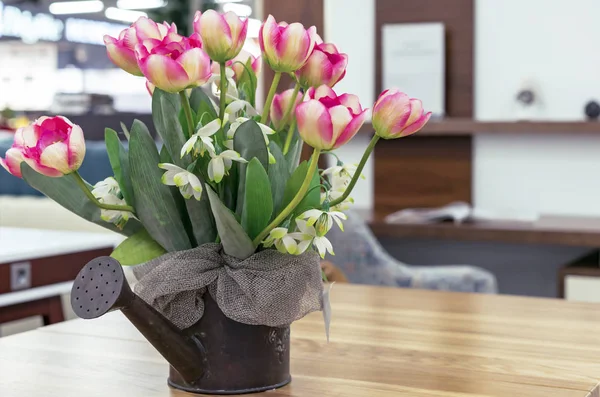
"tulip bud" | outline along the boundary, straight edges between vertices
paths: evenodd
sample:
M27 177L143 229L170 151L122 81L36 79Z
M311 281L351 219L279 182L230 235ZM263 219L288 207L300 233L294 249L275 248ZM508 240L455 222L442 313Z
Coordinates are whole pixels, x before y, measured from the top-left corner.
M21 178L20 163L24 161L37 172L50 177L59 177L76 171L83 161L86 149L82 131L80 127L70 122L67 118L60 116L53 117L41 117L32 124L16 131L13 146L7 151L5 159L0 159L0 163L9 173Z
M275 130L280 130L284 128L283 122L283 118L293 96L294 89L289 89L281 93L275 95L270 110L270 117L274 127L275 127ZM294 112L297 106L297 105L301 103L301 99L300 95L296 95L295 104L291 111ZM289 116L288 119L292 119Z
M166 36L160 43L153 40L146 40L136 46L136 54L141 71L151 84L167 92L175 93L204 84L209 80L211 73L210 58L199 46L199 41L176 35Z
M176 34L177 30L175 25L162 24L158 24L151 20L145 17L141 17L128 28L123 30L117 39L107 35L104 36L104 42L106 46L108 56L114 64L129 73L134 75L141 76L143 75L138 65L135 53L135 47L140 41L149 39L161 41L165 37L170 34Z
M431 112L424 113L421 100L411 98L406 94L396 89L383 91L374 105L372 117L372 123L376 134L382 138L387 139L395 139L413 134L420 130L427 122L431 116Z
M323 84L332 87L343 78L346 72L346 68L348 61L348 55L339 53L335 45L323 43L316 45L312 53L302 68L295 72L301 86L306 87L317 87Z
M306 30L302 24L298 23L287 24L286 22L277 23L273 16L271 14L259 29L259 41L264 58L268 65L276 72L288 73L296 71L302 67L312 52L318 37L314 26Z
M338 148L354 137L364 122L366 114L355 95L345 94L339 96L330 88L324 85L314 89L308 89L307 94L310 99L297 106L296 112L299 134L306 143L314 148L322 150L330 150Z
M213 10L209 10L203 13L196 12L193 23L195 32L201 36L205 50L212 60L221 63L233 59L241 51L246 39L249 18L247 18L243 21L234 13L230 11L224 14L220 14Z

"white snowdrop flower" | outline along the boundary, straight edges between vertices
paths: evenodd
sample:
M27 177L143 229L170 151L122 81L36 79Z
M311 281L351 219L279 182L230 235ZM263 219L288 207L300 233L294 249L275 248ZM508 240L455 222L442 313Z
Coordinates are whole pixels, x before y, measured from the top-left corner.
M161 169L166 170L161 179L162 183L169 186L176 186L179 188L180 192L184 198L189 199L193 196L198 201L201 199L203 190L202 184L197 176L190 172L173 164L167 163L162 163L158 165Z

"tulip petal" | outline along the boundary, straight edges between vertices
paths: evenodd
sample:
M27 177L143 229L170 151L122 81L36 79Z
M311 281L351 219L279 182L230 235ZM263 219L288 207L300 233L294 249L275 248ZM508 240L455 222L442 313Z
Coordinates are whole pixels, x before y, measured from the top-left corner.
M176 60L181 65L185 71L189 79L189 84L194 85L202 85L206 83L211 75L210 62L209 56L200 48L193 48L186 51Z
M415 99L411 98L410 100L411 110L408 118L406 121L406 125L410 125L411 124L423 116L423 108L422 103L419 99Z
M213 10L208 10L201 15L196 25L198 28L198 32L201 35L204 47L212 59L221 62L226 60L229 51L234 44L232 39L232 35L230 27L225 18L215 11Z
M173 93L180 92L188 86L190 81L184 68L174 60L169 57L160 55L150 55L139 64L144 74L152 84L165 91Z
M21 138L24 146L29 147L35 147L39 139L40 132L39 127L35 124L44 119L48 117L40 117L35 123L21 129Z
M360 104L358 96L351 94L343 94L338 97L338 100L339 98L341 104L348 108L350 108L353 114L355 115L360 114L363 110Z
M6 153L4 159L0 157L0 165L13 175L20 178L22 177L20 166L24 159L22 153L19 149L13 148L9 148Z
M354 116L352 120L346 127L343 132L339 135L335 142L334 149L338 148L345 144L353 138L358 132L364 123L366 116L367 109L358 115Z
M229 26L231 37L232 42L235 49L239 48L235 55L238 53L245 41L247 33L248 19L247 17L243 22L238 15L231 11L225 13L222 17L225 21L228 26Z
M309 145L315 148L326 150L331 149L333 145L333 125L331 117L325 105L315 100L310 100L297 106L296 110L296 114L299 132L303 140Z
M156 22L146 17L141 17L131 26L135 28L138 41L142 41L148 39L156 39L161 40L163 37Z
M308 94L311 99L316 99L318 100L326 97L329 98L337 98L337 96L333 89L326 85L322 85L313 90L309 90Z
M84 159L86 151L86 147L83 132L79 125L73 125L70 132L67 145L68 153L68 164L71 170L77 170L81 165Z
M429 112L428 113L424 115L416 121L411 125L404 129L398 137L404 137L415 133L422 129L424 125L428 122L432 114L433 113Z
M342 105L338 105L328 109L331 119L333 126L333 141L335 142L345 129L348 124L353 120L353 116L348 108Z
M63 142L57 142L46 147L42 152L40 156L40 165L55 169L59 171L63 174L69 174L71 171L68 160L68 154L69 150L67 144Z
M275 43L279 41L281 34L279 31L279 27L275 19L272 15L269 15L261 27L259 31L259 42L262 52L265 53L266 59L268 63L276 54Z
M305 64L296 73L301 84L305 87L316 87L324 84L328 84L332 78L333 74L333 66L325 53L319 50L315 50L309 57Z

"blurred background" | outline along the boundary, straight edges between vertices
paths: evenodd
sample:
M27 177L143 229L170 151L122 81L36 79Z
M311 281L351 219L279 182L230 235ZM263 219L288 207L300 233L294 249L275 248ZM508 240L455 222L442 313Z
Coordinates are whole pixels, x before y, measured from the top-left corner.
M600 3L595 0L229 0L107 0L99 1L5 0L0 3L0 154L9 147L14 129L48 112L65 115L82 127L90 143L82 174L92 184L111 173L102 142L105 126L121 131L120 122L130 125L135 117L151 126L150 99L142 79L123 72L108 60L101 36L116 35L141 15L178 24L180 33L189 33L194 11L212 8L251 19L246 49L255 55L261 53L256 40L262 19L271 13L276 19L316 26L322 37L350 56L346 77L335 87L337 92L358 94L364 107L370 107L383 89L395 86L422 100L426 109L435 113L428 126L413 137L380 143L355 191L355 207L384 248L400 263L427 267L435 265L473 265L496 278L499 293L600 301L599 263L600 233L600 77L600 53L596 50L600 29ZM45 200L19 180L0 170L0 226L99 231L93 226L79 222ZM338 152L346 162L358 162L373 132L368 122L354 140ZM263 66L258 98L270 84L273 73ZM434 208L440 211L399 212L417 208ZM279 90L289 88L291 79L284 80Z

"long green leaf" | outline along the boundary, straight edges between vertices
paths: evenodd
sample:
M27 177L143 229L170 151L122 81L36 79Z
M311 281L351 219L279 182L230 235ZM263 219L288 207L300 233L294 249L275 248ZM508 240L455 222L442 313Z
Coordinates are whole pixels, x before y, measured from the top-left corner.
M191 157L187 155L182 158L180 156L181 149L186 141L179 119L179 115L181 110L181 105L179 95L165 92L157 88L153 93L152 102L152 116L156 131L163 141L165 146L173 160L173 163L185 169L191 162Z
M263 165L264 169L268 170L268 151L262 131L256 122L252 120L248 120L239 126L234 137L234 149L245 159L249 161L255 157ZM247 164L243 163L236 163L238 170L238 183L236 213L240 217L244 207L244 198L246 187L246 172Z
M206 191L210 201L212 211L214 215L218 231L224 251L228 255L233 256L239 259L245 259L249 257L254 253L255 249L252 241L238 222L235 217L234 213L229 210L221 201L218 196L211 188L207 186Z
M162 184L161 179L163 172L158 166L160 158L154 141L148 132L134 125L131 131L129 155L136 213L149 234L163 247L169 252L178 251L192 248L190 240L187 236L179 210L168 186Z
M303 145L303 141L298 139L296 142L292 143L288 152L285 157L287 161L289 172L292 173L295 171L299 164L301 156Z
M126 266L136 265L147 262L160 256L166 253L165 249L153 239L146 230L143 229L129 237L116 247L111 256L120 262L121 265Z
M242 215L242 226L252 240L269 224L273 210L273 203L269 178L264 168L255 157L248 164L246 174L246 180L252 182L246 184L244 207Z
M300 188L306 176L309 166L305 160L298 167L291 176L286 185L282 207L283 208L289 204L296 195ZM294 215L298 215L308 209L317 207L320 203L320 190L317 186L319 185L319 176L316 170L312 178L308 193L298 205L293 212Z
M273 206L276 213L280 212L285 190L285 187L290 175L286 161L279 146L272 141L269 146L271 153L277 162L269 165L268 175L271 187Z
M24 180L31 186L59 204L66 209L87 220L108 229L127 236L131 236L143 228L140 222L135 219L130 219L122 230L118 228L114 225L101 219L101 211L83 192L71 174L58 178L51 178L38 173L32 169L23 161L21 168Z
M192 89L192 91L189 99L191 108L195 112L196 116L196 123L200 121L200 119L204 113L208 113L210 119L202 120L204 125L213 120L219 117L210 99L204 91L199 87L196 88Z
M105 132L105 140L107 151L113 172L118 183L125 200L129 205L133 205L133 193L131 184L128 154L124 146L121 142L116 131L106 127Z

